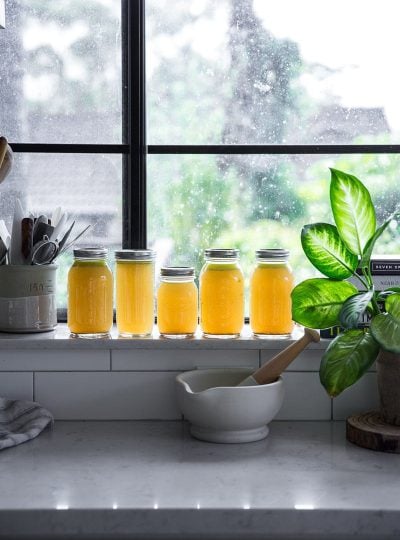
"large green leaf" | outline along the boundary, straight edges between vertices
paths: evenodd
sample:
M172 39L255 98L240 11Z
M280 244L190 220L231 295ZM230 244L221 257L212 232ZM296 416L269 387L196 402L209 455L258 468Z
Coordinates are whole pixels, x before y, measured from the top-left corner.
M367 307L370 302L373 295L373 290L365 292L359 293L347 299L344 303L340 313L340 321L341 325L345 328L356 328L359 321L360 317L366 311Z
M400 287L392 287L387 289L386 289L383 291L379 292L377 296L377 300L385 300L390 296L396 293L400 293Z
M375 339L381 346L385 350L395 353L400 353L400 294L395 293L388 297L385 302L385 306L387 313L378 315L371 320L371 332Z
M353 176L335 169L331 169L331 174L330 197L332 210L335 222L340 236L350 251L355 254L361 256L369 240L373 237L376 227L376 219L374 207L369 192L359 179Z
M387 312L391 314L399 323L400 325L400 294L398 293L390 296L386 299L385 304L385 308Z
M357 289L351 284L345 281L336 281L324 278L312 278L304 281L295 287L292 292L292 314L293 320L307 327L321 329L330 327L340 324L339 315L344 301L351 296L357 293Z
M390 313L380 314L374 317L371 323L370 329L373 336L383 349L395 353L400 353L400 325L394 317Z
M304 226L301 233L301 240L304 252L312 264L322 273L328 277L335 279L344 279L350 277L354 272L358 264L358 257L349 251L339 235L337 228L331 224L323 223L317 223Z
M340 394L343 390L356 382L367 370L374 363L379 351L379 346L369 332L365 332L362 330L349 330L334 339L322 357L320 369L320 380L330 396L334 397Z
M378 239L386 229L394 218L399 214L399 210L397 210L392 214L391 214L387 220L378 228L370 239L367 243L363 251L362 258L360 264L361 268L369 266L370 260L375 244Z

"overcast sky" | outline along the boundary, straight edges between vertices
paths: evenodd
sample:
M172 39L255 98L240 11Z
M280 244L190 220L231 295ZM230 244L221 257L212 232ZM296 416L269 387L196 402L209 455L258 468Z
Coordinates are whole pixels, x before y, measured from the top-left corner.
M254 0L255 10L266 26L275 36L289 38L298 42L303 60L312 63L320 63L340 71L320 82L306 78L303 82L307 85L308 91L317 97L329 92L339 97L343 106L384 107L391 128L400 131L400 109L399 105L400 87L399 61L400 41L399 23L400 19L400 0L394 0L303 0Z

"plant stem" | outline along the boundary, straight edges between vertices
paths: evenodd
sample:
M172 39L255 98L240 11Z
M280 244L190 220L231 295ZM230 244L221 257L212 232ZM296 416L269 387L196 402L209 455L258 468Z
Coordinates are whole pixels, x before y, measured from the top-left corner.
M374 291L372 298L371 297L371 302L373 309L373 315L376 315L381 313L379 306L376 299L376 294Z
M352 274L359 279L359 280L367 291L368 289L369 291L370 287L367 282L368 281L364 281L360 275L356 273Z

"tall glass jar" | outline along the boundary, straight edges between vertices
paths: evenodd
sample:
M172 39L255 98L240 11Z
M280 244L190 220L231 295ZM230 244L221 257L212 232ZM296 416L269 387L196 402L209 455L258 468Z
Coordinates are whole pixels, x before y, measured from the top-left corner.
M186 338L193 337L197 327L198 321L198 291L194 281L195 277L194 268L190 267L162 267L160 273L160 283L157 294L157 321L160 334L164 337L173 338Z
M153 330L155 309L154 302L154 269L155 251L144 249L142 250L119 250L115 252L116 266L116 319L118 331L121 337L145 337L150 335Z
M272 336L289 337L294 327L291 312L291 294L294 284L293 274L288 262L289 251L284 249L261 249L256 252L256 266L250 280L250 326L255 336L262 338L267 338Z
M200 320L203 333L205 337L230 338L239 336L244 324L244 276L239 264L239 251L235 249L206 249L205 254L205 263L201 271L199 280L200 286Z
M68 326L73 337L96 338L109 337L109 333L113 323L113 275L106 261L107 253L107 248L83 248L74 250L74 262L68 273L68 313L67 318Z

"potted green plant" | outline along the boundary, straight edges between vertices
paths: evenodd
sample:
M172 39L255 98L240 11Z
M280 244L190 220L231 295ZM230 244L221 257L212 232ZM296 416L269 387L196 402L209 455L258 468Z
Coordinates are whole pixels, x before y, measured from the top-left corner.
M335 225L327 223L306 224L301 231L301 240L304 252L312 264L326 277L307 279L296 286L292 293L292 314L295 321L307 327L320 329L340 325L344 331L333 340L322 357L320 368L320 380L330 396L336 396L360 379L372 364L377 361L378 386L380 395L382 417L387 424L400 425L400 288L392 288L382 291L375 291L371 274L371 256L376 242L398 213L394 213L381 225L377 227L375 210L369 191L361 181L354 176L331 168L330 199ZM366 311L370 316L370 327L360 329L359 320ZM360 284L358 288L348 281L351 276L355 276Z

